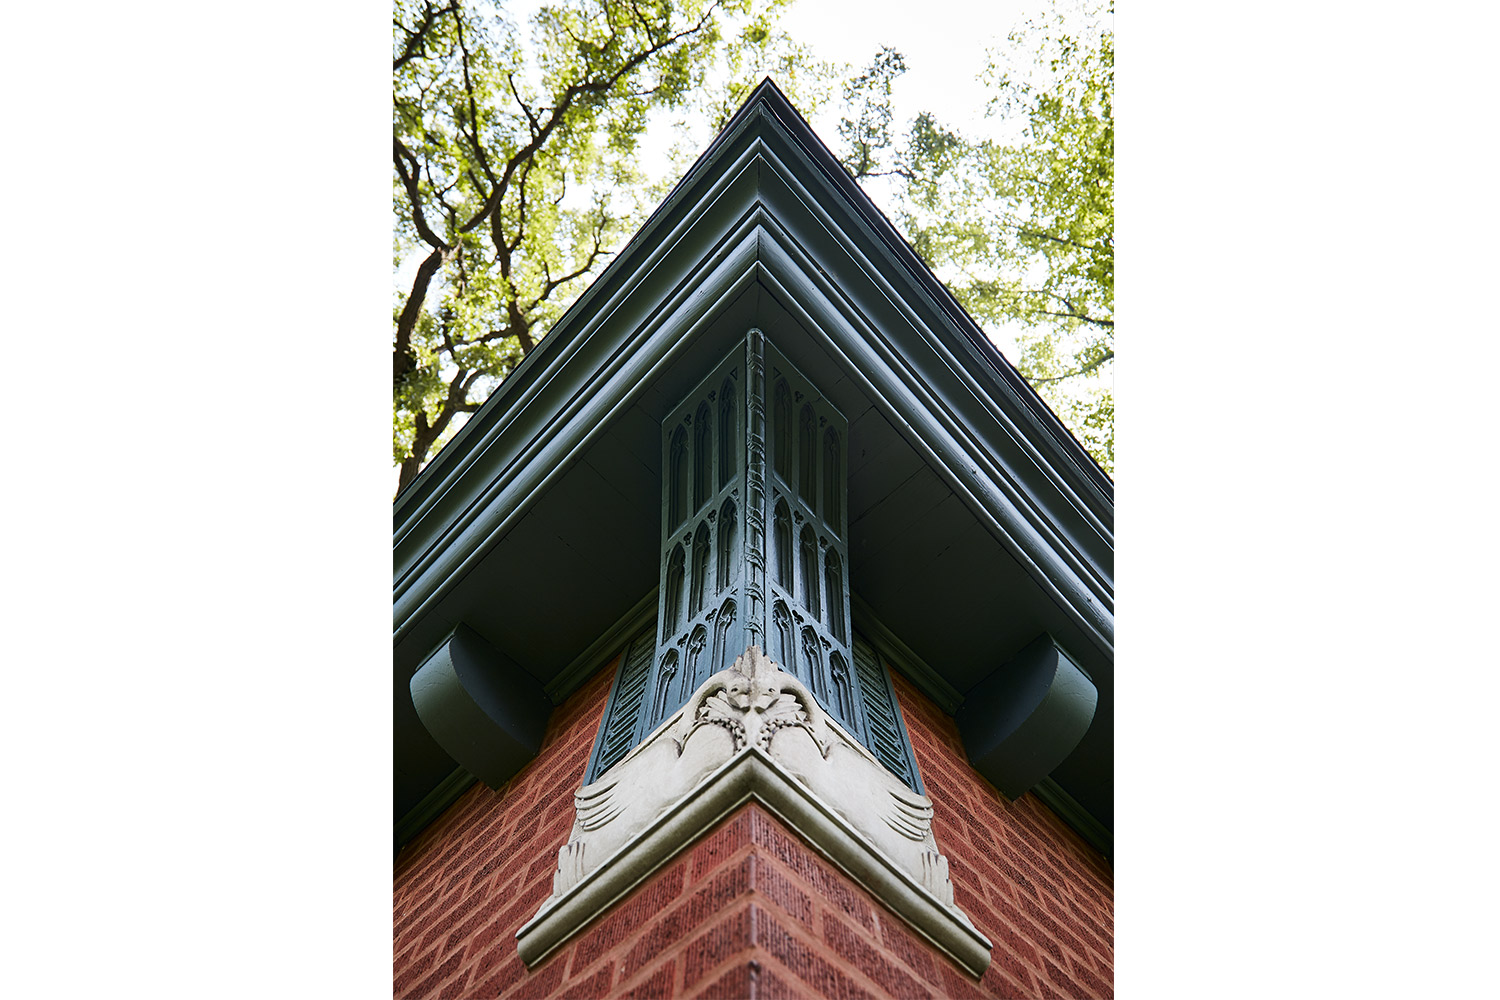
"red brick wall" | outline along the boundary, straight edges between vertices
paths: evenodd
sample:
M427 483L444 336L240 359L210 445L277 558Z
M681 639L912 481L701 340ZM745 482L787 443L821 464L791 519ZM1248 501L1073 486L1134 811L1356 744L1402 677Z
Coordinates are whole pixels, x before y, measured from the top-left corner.
M477 783L397 856L394 883L394 995L398 997L496 997L500 983L515 983L519 961L514 935L551 892L557 851L566 841L574 819L573 793L581 784L617 664L613 661L553 712L538 757L498 791Z
M499 792L474 786L398 857L395 880L394 994L399 997L569 998L630 997L1092 997L1112 995L1110 873L1104 862L1029 795L1009 805L966 765L952 722L898 677L897 688L928 792L935 799L935 834L950 863L957 901L995 944L991 967L977 983L757 805L741 808L531 971L521 963L513 936L550 893L557 852L573 822L572 795L583 775L616 665L612 663L554 712L540 756Z
M933 830L941 851L948 857L956 902L994 945L990 967L975 992L955 991L952 996L1113 997L1112 871L1102 857L1030 793L1010 803L968 765L955 722L896 673L895 686L925 788L934 805Z

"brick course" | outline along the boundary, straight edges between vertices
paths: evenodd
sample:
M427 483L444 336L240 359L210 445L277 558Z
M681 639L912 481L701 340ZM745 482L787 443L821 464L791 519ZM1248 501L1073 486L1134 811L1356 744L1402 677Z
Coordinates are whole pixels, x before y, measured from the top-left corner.
M565 841L572 822L572 793L581 782L616 665L612 662L552 713L540 755L498 791L476 784L398 855L395 868L394 991L395 997L498 996L503 990L520 989L527 995L550 996L564 983L555 962L528 974L517 955L514 934L550 893L556 851ZM590 985L603 981L595 970Z
M956 900L994 946L991 966L972 995L945 978L944 989L950 996L1055 996L1092 998L1113 996L1112 873L1106 861L1030 792L1010 802L968 766L955 722L897 673L894 685L928 794L934 801L934 832L941 850L948 856Z
M1102 859L1030 794L1009 803L968 767L953 723L898 675L895 686L924 780L935 803L934 833L950 864L957 902L994 944L991 966L977 982L763 808L751 802L731 814L533 969L527 970L516 952L515 934L549 895L557 850L565 841L573 819L572 796L582 779L616 666L612 662L554 712L540 756L499 791L475 785L397 857L393 917L394 995L398 997L567 998L730 998L1104 997L1113 995L1111 872Z

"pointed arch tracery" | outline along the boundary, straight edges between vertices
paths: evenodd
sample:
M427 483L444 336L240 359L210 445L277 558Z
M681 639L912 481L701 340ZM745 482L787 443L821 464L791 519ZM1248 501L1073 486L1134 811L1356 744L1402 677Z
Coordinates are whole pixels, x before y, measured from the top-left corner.
M790 514L785 500L777 500L773 522L774 544L776 564L777 583L789 593L793 591L793 549Z
M685 428L679 426L673 435L669 449L668 474L668 529L673 529L682 522L686 515L687 477L688 454L687 447L687 434Z
M848 643L846 624L844 618L844 590L841 560L836 550L830 547L825 558L825 588L827 596L828 626L834 637L841 643Z
M820 583L818 570L817 541L811 526L807 525L802 528L800 547L800 580L803 603L812 617L821 620L821 605L819 597Z
M699 406L695 417L693 465L694 469L693 510L697 512L708 500L711 493L712 457L711 453L712 441L712 412L706 402Z
M662 642L667 642L677 630L682 611L681 604L683 589L685 566L685 557L682 546L678 544L669 558L665 576L665 594L662 609Z
M790 482L792 474L792 403L789 389L784 379L777 381L774 393L772 432L774 437L774 470L783 481Z
M798 444L799 465L798 492L803 501L811 508L816 504L817 485L815 477L816 460L815 447L816 416L811 404L803 404L799 421Z
M704 607L711 550L709 527L706 522L699 524L693 539L692 560L693 567L689 616L695 616L701 612Z
M718 403L719 417L718 473L718 487L722 489L729 484L736 471L738 448L736 433L738 423L736 419L735 392L732 380L726 377L720 387Z
M721 593L729 588L732 576L731 572L735 559L737 535L737 511L734 499L726 499L720 510L718 518L718 551L716 563L716 592Z
M844 490L840 455L841 449L838 435L835 429L831 426L826 429L824 438L823 485L823 505L822 514L826 523L834 532L842 534L842 497Z

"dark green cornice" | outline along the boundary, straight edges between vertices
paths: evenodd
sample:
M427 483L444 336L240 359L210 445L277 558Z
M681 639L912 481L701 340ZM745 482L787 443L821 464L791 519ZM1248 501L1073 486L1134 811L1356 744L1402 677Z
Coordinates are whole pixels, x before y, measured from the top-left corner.
M751 326L759 327L849 418L850 585L917 673L924 689L948 709L1040 632L1052 634L1099 686L1099 709L1088 733L1052 779L1106 827L1112 822L1113 500L1109 480L925 267L770 82L763 84L620 254L395 503L393 613L398 813L404 813L452 771L452 763L423 731L410 705L406 682L431 651L460 624L472 628L558 699L584 679L643 603L657 582L661 420Z

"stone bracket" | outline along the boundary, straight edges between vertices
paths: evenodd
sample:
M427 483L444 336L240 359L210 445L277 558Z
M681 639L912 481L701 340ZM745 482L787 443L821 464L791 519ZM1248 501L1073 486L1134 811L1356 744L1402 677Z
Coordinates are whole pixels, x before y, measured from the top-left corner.
M666 810L603 863L545 902L539 912L517 932L518 951L527 966L534 966L564 944L593 919L609 910L642 882L746 802L758 802L890 910L971 975L980 976L989 964L991 943L952 903L945 903L937 893L946 886L946 860L935 853L923 865L932 874L930 887L901 867L759 747L752 745L737 753L704 780L693 792ZM573 872L559 873L559 886L582 866L582 858L569 855L562 860L576 866Z

